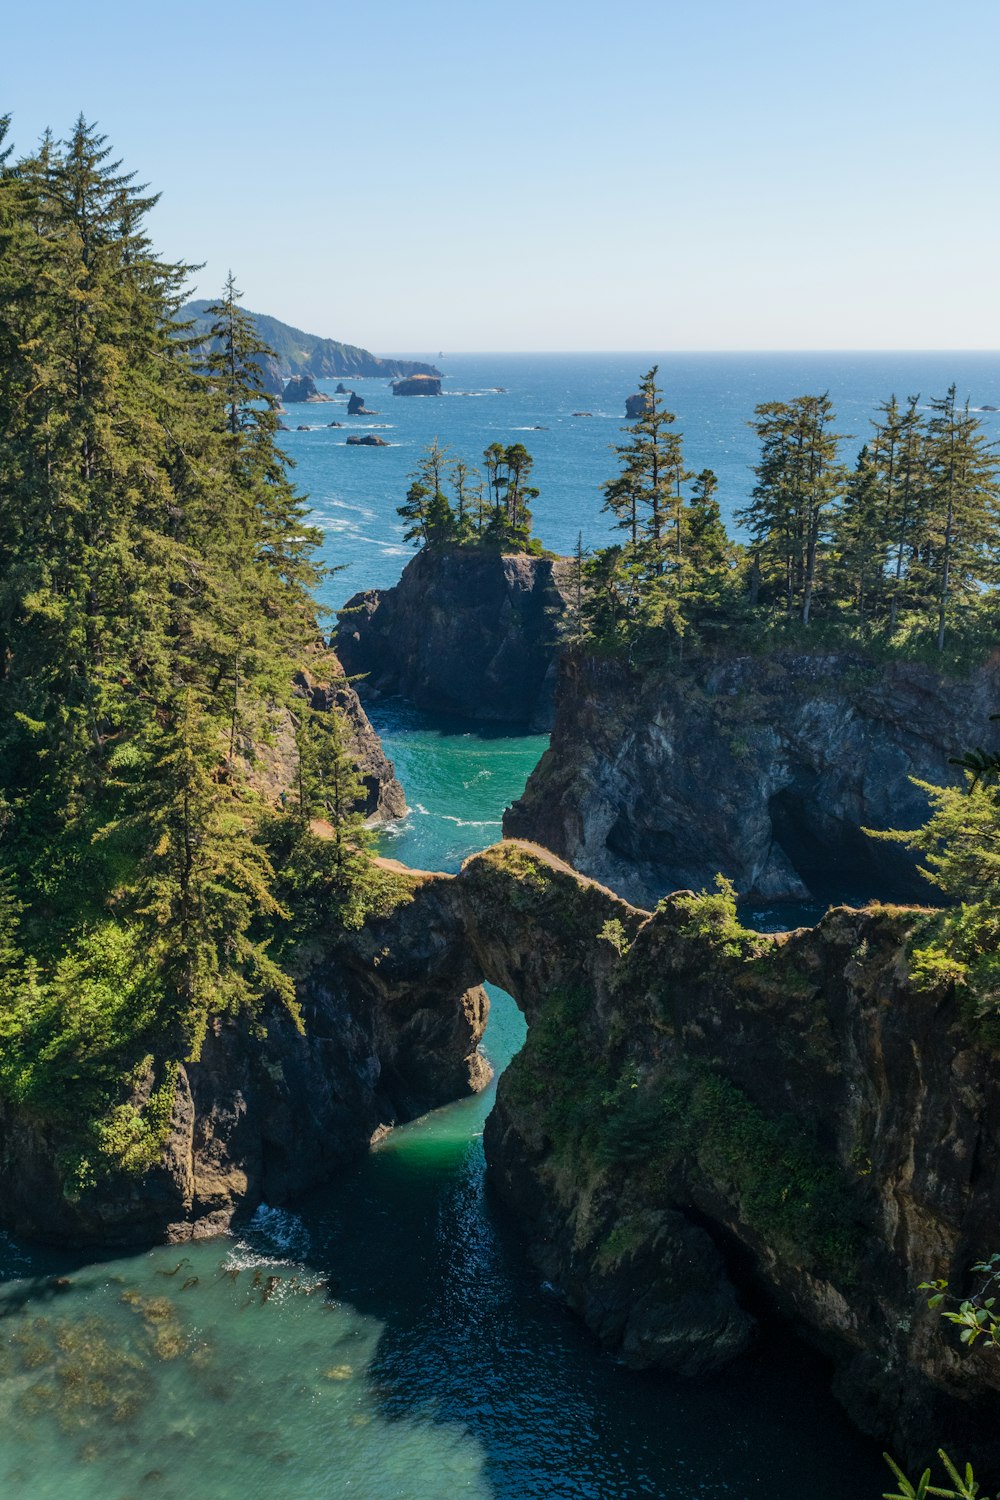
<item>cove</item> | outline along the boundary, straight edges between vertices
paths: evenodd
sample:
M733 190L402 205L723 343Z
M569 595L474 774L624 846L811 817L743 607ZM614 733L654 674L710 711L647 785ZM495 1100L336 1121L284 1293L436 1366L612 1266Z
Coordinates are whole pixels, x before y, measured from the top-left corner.
M632 1371L613 1360L539 1280L521 1252L517 1229L489 1199L480 1137L493 1087L397 1130L352 1173L289 1209L264 1208L238 1236L97 1260L3 1242L0 1295L0 1493L56 1500L164 1496L174 1500L448 1500L454 1495L512 1500L546 1497L773 1497L877 1495L885 1488L878 1455L852 1431L828 1392L826 1371L786 1335L775 1334L722 1376L700 1385ZM448 869L495 837L493 826L545 743L539 736L503 737L387 704L374 717L410 793L414 811L385 841L385 850L413 863ZM511 998L494 989L485 1048L498 1074L524 1039L524 1024Z

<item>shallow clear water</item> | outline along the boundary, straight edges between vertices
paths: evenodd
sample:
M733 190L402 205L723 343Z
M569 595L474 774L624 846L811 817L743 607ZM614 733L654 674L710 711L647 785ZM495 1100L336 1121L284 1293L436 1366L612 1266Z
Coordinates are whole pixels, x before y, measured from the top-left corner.
M46 1500L453 1500L629 1500L633 1497L863 1500L884 1490L881 1465L829 1397L827 1375L793 1343L776 1336L715 1381L694 1385L629 1371L607 1356L530 1271L512 1227L485 1196L481 1133L491 1090L399 1129L353 1173L290 1210L265 1208L239 1237L96 1259L0 1243L0 1495ZM394 510L422 444L435 435L472 457L495 437L525 441L537 456L539 531L556 548L603 537L599 483L608 474L624 401L652 356L502 356L446 360L454 389L506 385L510 393L409 401L360 381L398 448L346 450L337 428L285 436L327 531L328 561L352 564L327 585L331 605L357 588L392 584L406 558ZM849 431L861 433L870 404L890 390L939 392L954 377L974 401L1000 401L1000 380L994 356L681 356L662 360L672 402L684 420L692 466L715 465L730 508L745 496L753 443L744 426L755 401L830 387ZM382 839L386 852L417 866L448 870L499 836L502 808L519 793L546 740L420 715L397 701L372 710L414 810ZM523 1023L511 999L495 990L486 1048L499 1071L524 1039ZM761 927L816 920L818 907L752 912ZM342 407L293 407L290 422L344 419ZM537 421L549 432L524 434Z
M40 1500L118 1500L149 1495L171 1500L508 1500L612 1500L643 1496L840 1500L881 1493L880 1467L831 1402L822 1372L793 1345L766 1345L716 1381L692 1384L631 1372L603 1353L525 1264L515 1233L485 1198L481 1132L493 1089L399 1129L352 1175L290 1210L262 1209L241 1236L92 1261L0 1243L3 1352L0 1361L0 1494ZM495 990L487 1050L499 1070L523 1040L524 1024L510 999Z

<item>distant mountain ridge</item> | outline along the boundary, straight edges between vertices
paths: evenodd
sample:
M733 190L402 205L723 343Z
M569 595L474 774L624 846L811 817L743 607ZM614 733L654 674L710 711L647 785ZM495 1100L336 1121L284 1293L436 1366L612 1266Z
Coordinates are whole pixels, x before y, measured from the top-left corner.
M250 313L261 337L274 352L275 357L261 362L267 388L279 395L286 379L291 375L308 374L319 379L344 376L393 378L421 374L439 376L441 372L432 365L414 361L383 359L365 349L305 332L268 315ZM212 320L206 313L212 304L207 298L188 302L180 311L179 318L193 323L195 335L203 335L207 346Z

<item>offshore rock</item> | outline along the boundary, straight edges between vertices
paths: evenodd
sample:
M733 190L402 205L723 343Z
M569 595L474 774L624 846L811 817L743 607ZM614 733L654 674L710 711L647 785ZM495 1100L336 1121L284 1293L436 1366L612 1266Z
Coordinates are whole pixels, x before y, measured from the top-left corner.
M329 397L318 392L313 376L306 374L293 376L287 383L282 394L282 400L287 403L320 402L330 401Z
M337 651L349 675L365 674L358 684L361 695L401 694L419 707L480 720L547 728L551 723L555 665L567 603L568 560L522 554L505 555L479 547L422 548L405 568L399 583L389 590L371 590L354 595L341 612L335 638Z
M909 776L943 784L957 779L949 759L971 744L1000 745L990 714L1000 706L1000 656L961 678L912 661L877 662L858 652L777 652L765 657L700 658L642 673L575 651L563 656L552 740L519 801L504 815L505 834L534 840L644 906L678 886L710 887L718 871L733 880L741 896L765 900L829 898L845 891L926 900L930 892L905 849L865 837L862 828L918 827L927 817L926 796L908 780Z
M347 409L347 415L377 415L378 411L371 411L366 408L364 397L358 395L352 391L348 402Z
M636 394L626 397L626 420L638 420L647 413L648 405L645 397L641 394Z
M441 396L441 379L435 376L419 374L391 381L394 396Z
M355 435L349 436L346 440L346 445L351 446L360 446L383 447L389 446L388 442L374 434L368 434L364 436Z

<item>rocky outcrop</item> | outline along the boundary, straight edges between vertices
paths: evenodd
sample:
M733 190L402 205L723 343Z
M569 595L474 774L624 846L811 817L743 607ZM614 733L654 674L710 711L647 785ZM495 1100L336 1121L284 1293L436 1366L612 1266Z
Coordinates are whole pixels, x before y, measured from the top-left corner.
M422 548L404 569L400 582L392 588L354 594L341 613L335 639L338 653L349 675L366 674L357 684L362 695L402 694L420 707L481 720L545 728L551 723L555 663L566 606L566 578L569 565L566 560L522 554L504 555L479 547Z
M304 1030L300 1033L286 1011L271 1006L256 1023L244 1017L215 1019L198 1060L180 1068L168 1139L159 1166L142 1176L104 1177L92 1186L73 1186L67 1172L74 1145L70 1133L15 1105L0 1106L0 1222L18 1234L64 1243L114 1245L190 1238L219 1232L263 1202L280 1203L322 1181L356 1157L392 1125L484 1085L490 1073L477 1050L488 1006L464 946L456 940L448 877L426 877L399 875L399 903L391 914L356 933L337 932L305 962L298 986ZM149 1091L151 1079L144 1075L137 1088L138 1101Z
M947 986L919 991L910 980L910 956L936 914L905 908L833 909L816 928L769 936L743 930L725 897L676 892L651 914L631 905L536 846L510 841L472 858L457 878L401 872L397 905L356 933L332 933L302 966L303 1036L283 1012L267 1011L262 1027L217 1019L198 1061L181 1069L168 1144L155 1172L66 1191L64 1140L21 1106L0 1113L0 1216L18 1232L106 1245L213 1232L265 1200L278 1203L329 1175L393 1122L483 1083L484 1067L475 1050L486 1009L479 978L504 986L525 1010L529 1039L502 1079L485 1138L491 1185L518 1216L536 1266L603 1341L633 1364L697 1376L715 1371L747 1347L760 1318L779 1313L833 1361L836 1392L860 1427L890 1440L897 1454L921 1463L939 1443L989 1465L1000 1461L995 1421L1000 1369L994 1350L965 1351L919 1285L938 1276L964 1290L970 1265L995 1251L1000 1197L1000 1077L989 1039Z
M311 375L304 374L294 376L286 383L281 399L286 403L327 402L332 398L318 392L315 382Z
M353 392L351 392L347 407L347 415L378 415L378 411L372 411L366 408L364 397L360 396Z
M696 660L645 673L575 652L563 658L552 741L519 801L505 815L505 834L536 840L641 905L681 886L708 887L718 871L733 880L742 896L772 900L832 897L841 892L921 900L928 891L904 849L866 838L862 828L915 827L926 819L926 798L909 776L943 784L956 778L948 759L971 743L1000 744L989 716L1000 704L1000 657L962 678L913 662L877 663L860 653L792 654Z
M626 420L636 420L647 414L647 400L642 394L635 394L626 397Z
M531 845L505 844L469 860L457 882L465 930L481 972L519 999L529 1022L528 1040L503 1077L485 1135L491 1182L528 1231L533 1261L602 1339L634 1364L699 1375L717 1368L747 1346L759 1317L778 1312L834 1362L836 1393L858 1425L922 1463L938 1444L1000 1463L995 1421L1000 1365L993 1350L969 1353L919 1290L919 1282L939 1276L964 1289L970 1265L997 1249L1000 1190L1000 1079L994 1054L953 993L919 991L908 981L910 947L934 916L902 908L832 909L817 928L770 936L741 931L725 901L676 892L654 914L643 913Z
M349 436L346 440L346 445L351 446L360 446L385 447L389 446L388 442L375 434L367 434L364 436L355 435Z
M405 791L395 776L394 764L386 756L380 740L369 720L352 685L345 679L338 680L333 685L315 682L303 673L299 680L299 687L308 697L312 708L318 711L328 711L335 708L341 712L348 727L350 752L364 788L365 798L362 809L371 822L383 822L401 818L406 811Z
M422 374L419 374L392 381L393 394L399 396L441 396L441 379L435 376Z
M406 810L405 791L395 776L395 771L353 688L343 675L332 683L322 682L303 671L296 678L294 692L318 712L336 707L343 714L347 735L347 745L362 782L365 794L359 808L371 823L391 821L402 816ZM255 788L275 803L295 791L298 761L292 714L284 709L276 713L267 741L248 747L248 771Z

